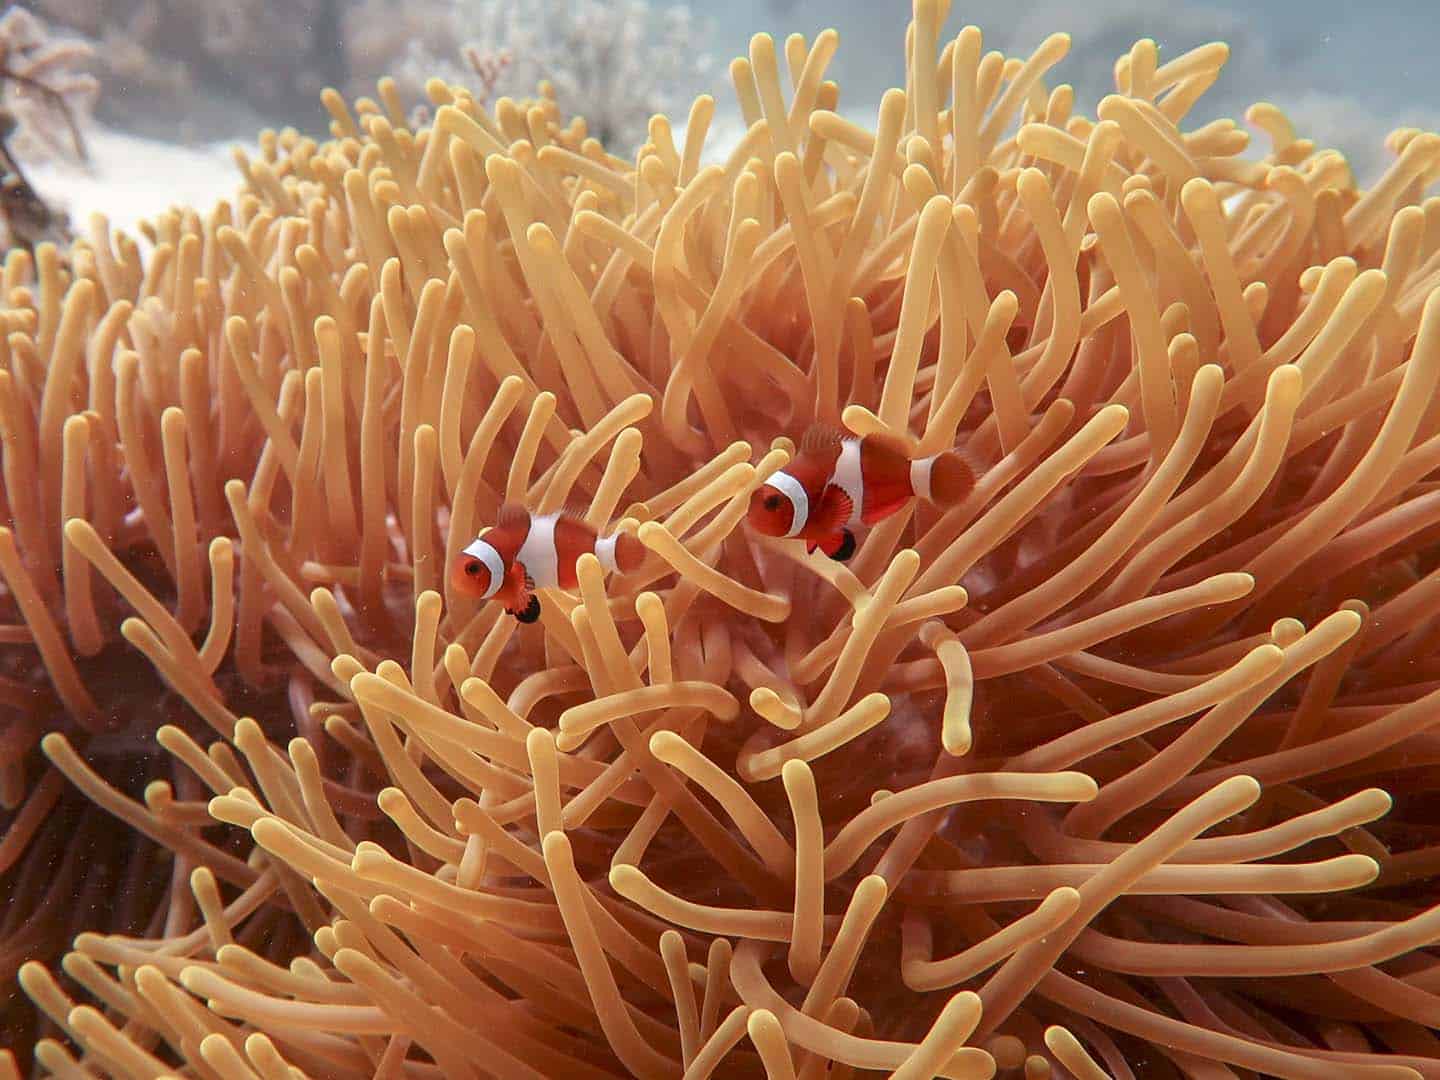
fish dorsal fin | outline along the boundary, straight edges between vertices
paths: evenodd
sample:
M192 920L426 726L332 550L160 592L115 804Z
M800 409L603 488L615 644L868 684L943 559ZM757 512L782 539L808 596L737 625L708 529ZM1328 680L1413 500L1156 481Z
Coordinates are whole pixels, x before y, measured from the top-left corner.
M838 430L827 425L817 423L810 426L804 433L797 451L797 462L814 469L820 476L828 476L833 469L841 454L842 435Z
M567 499L558 512L560 518L583 525L587 528L591 528L586 521L586 516L589 511L589 506L578 498Z
M497 513L496 522L498 527L523 525L528 528L531 518L530 512L522 505L515 503L506 503L500 507Z
M820 423L814 423L809 426L802 436L799 446L800 453L834 454L838 455L843 437L840 431L832 426Z

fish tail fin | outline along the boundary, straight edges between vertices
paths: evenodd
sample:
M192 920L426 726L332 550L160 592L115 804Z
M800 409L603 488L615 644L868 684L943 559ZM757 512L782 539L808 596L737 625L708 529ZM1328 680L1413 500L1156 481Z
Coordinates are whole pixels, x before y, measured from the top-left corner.
M616 537L615 548L615 562L620 573L630 573L638 569L645 560L646 550L645 546L633 533L623 532Z
M595 554L599 558L602 568L607 572L629 573L637 569L643 563L646 553L645 547L633 533L622 532L606 537L599 537L595 543Z
M938 506L949 507L964 499L974 487L975 477L971 468L958 452L951 450L929 458L919 459L912 464L912 484L917 495L927 498Z

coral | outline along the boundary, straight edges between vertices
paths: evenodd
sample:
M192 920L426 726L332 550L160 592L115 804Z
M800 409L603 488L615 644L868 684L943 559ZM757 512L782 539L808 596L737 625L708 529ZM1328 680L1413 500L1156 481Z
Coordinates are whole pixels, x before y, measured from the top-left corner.
M2 847L25 862L11 904L39 910L61 778L174 857L130 860L108 833L109 907L148 925L77 936L60 980L42 962L23 965L19 983L57 1029L34 1046L42 1072L107 1074L509 1076L1082 1076L1438 1077L1432 780L1436 752L1440 314L1440 135L1396 131L1391 169L1368 191L1264 105L1248 115L1271 144L1258 162L1234 123L1184 123L1227 57L1217 44L1160 63L1154 42L1137 42L1091 120L1044 80L1069 43L1057 34L1026 59L986 53L974 27L940 47L941 4L916 0L904 89L886 94L873 132L835 114L834 33L786 41L787 80L768 36L729 68L748 130L720 165L700 167L714 101L695 102L680 146L657 117L634 164L611 155L551 97L482 107L463 89L432 81L433 127L410 130L394 83L351 111L331 92L332 141L267 134L234 203L162 219L148 266L100 222L63 271L53 248L7 261L0 401L7 489L0 540L10 796L25 799ZM868 532L848 566L752 535L741 524L751 495L814 418L887 434L927 454L959 441L980 479L954 510L911 507ZM582 559L578 595L548 592L533 627L452 593L445 564L507 498L635 532L651 554L641 570L602 582L598 561ZM167 712L113 701L120 664L164 683ZM116 776L112 762L154 723L167 762ZM48 773L26 789L27 747L42 739ZM37 661L58 704L35 706Z
M94 51L87 66L110 91L99 104L98 117L109 125L166 139L205 139L250 136L266 117L288 116L303 127L324 115L313 104L321 88L329 83L358 95L379 76L396 68L411 42L425 42L439 49L448 7L440 0L305 0L284 5L255 0L112 0L100 5L85 0L36 0L35 7L48 19L84 37Z
M225 117L219 101L243 119L241 103L264 115L310 116L315 96L327 83L355 95L390 71L399 73L402 93L413 98L433 75L480 90L486 83L486 70L499 64L504 74L488 88L522 100L534 95L540 82L552 83L567 114L584 113L593 133L628 152L643 141L650 116L685 107L691 94L707 86L710 60L696 45L709 34L708 25L681 5L652 6L640 0L546 0L542 4L469 3L464 0L310 0L280 5L259 0L121 0L101 6L69 0L39 0L37 7L48 18L85 36L94 45L89 67L114 91L101 104L101 118L118 126L173 137L178 123L196 138L195 113L201 109L229 134L241 135L244 121ZM176 117L173 102L188 101L186 114Z
M8 149L27 160L40 160L49 157L83 161L86 155L80 127L88 120L99 89L94 79L82 71L91 58L91 49L79 40L53 39L43 21L22 8L10 8L0 19L0 84L3 88L0 105L13 119L17 127L7 138Z
M108 91L97 110L99 118L109 124L166 138L203 135L212 139L252 132L257 125L248 115L261 111L300 115L327 82L344 78L335 65L340 53L330 25L338 18L338 0L298 0L283 5L250 0L196 3L189 0L116 0L99 5L62 0L41 0L36 6L44 16L85 36L94 51L89 67ZM194 130L197 113L211 122L207 130Z
M43 22L24 9L10 8L0 20L0 169L0 244L6 249L17 246L29 249L44 241L69 241L68 220L64 214L48 205L27 180L21 160L32 162L56 156L77 163L88 159L80 127L87 121L96 90L94 80L74 69L89 58L89 48L75 41L52 41Z
M627 156L645 140L651 116L683 111L693 94L707 88L713 61L700 47L714 32L683 3L653 6L645 0L547 0L519 5L499 0L454 0L450 13L451 39L462 41L461 57L439 55L432 44L415 42L399 72L402 79L420 87L433 77L468 88L481 103L502 96L529 98L541 83L549 83L564 114L583 117L590 132L607 148Z

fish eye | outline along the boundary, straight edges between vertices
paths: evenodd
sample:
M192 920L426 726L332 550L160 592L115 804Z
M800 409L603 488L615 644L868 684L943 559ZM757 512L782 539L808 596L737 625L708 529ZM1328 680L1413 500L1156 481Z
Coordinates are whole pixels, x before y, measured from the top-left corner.
M482 565L477 561L467 561L464 565L464 573L470 577L478 576Z
M766 496L762 503L767 510L775 510L779 509L781 502L781 497L777 494L771 494Z

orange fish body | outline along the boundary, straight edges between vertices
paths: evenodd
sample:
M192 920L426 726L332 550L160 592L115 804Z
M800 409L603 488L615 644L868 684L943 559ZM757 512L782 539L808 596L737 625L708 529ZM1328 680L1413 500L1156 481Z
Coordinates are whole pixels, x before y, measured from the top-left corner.
M752 496L748 516L751 526L764 535L805 540L808 552L819 549L838 561L845 561L855 552L854 526L873 525L895 513L912 497L921 497L946 508L966 496L974 484L973 474L960 455L952 451L912 461L898 443L882 436L845 437L833 429L815 424L805 434L794 458L786 468L775 473Z
M532 515L522 507L509 505L501 508L496 525L475 538L460 553L451 570L452 584L459 593L478 600L498 599L508 613L525 623L535 622L541 612L536 590L543 588L574 589L577 585L577 563L582 554L594 553L606 571L630 572L642 563L645 550L636 537L625 532L602 538L582 520L567 514Z

